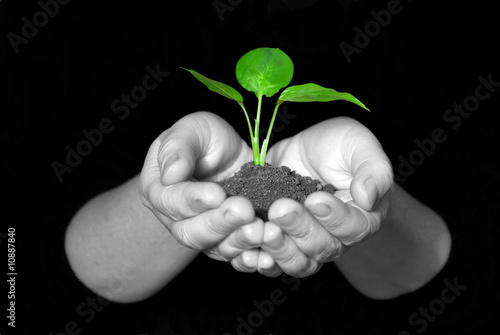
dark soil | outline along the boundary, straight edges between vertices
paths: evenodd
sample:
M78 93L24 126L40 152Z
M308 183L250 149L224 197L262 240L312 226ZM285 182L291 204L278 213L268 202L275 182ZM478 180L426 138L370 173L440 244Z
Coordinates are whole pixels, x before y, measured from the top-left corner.
M226 192L228 197L237 195L242 196L250 200L253 205L256 216L266 221L268 220L267 214L269 208L274 201L281 198L289 198L297 201L303 204L307 196L316 191L324 191L333 194L336 190L332 184L323 185L320 181L307 177L302 176L289 168L285 166L276 167L266 163L265 166L256 165L252 162L248 162L243 165L239 171L232 176L217 183L223 187Z

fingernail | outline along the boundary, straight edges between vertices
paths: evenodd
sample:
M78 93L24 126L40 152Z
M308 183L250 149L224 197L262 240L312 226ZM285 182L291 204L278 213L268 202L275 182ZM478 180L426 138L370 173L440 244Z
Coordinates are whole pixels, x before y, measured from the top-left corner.
M368 199L370 203L372 208L374 208L379 199L380 194L376 183L375 180L371 179L367 179L364 183L364 184Z
M233 222L238 220L238 217L233 210L229 209L228 209L223 213L223 217L227 220L231 222Z
M255 272L255 265L257 262L256 256L252 254L254 253L244 252L243 251L240 264L243 269L248 272Z
M283 230L276 228L278 229L271 234L269 232L268 235L264 236L264 245L268 248L266 249L276 250L283 246L284 236Z
M291 223L295 221L297 219L298 215L298 213L293 211L284 215L273 220L274 221L280 224L286 225Z
M162 167L163 173L166 173L175 162L176 161L178 160L178 155L176 154L172 154L174 155L171 155L163 162L163 166Z
M203 197L201 198L206 199L210 199L214 198L214 193L215 195L218 191L219 193L219 186L214 183L206 183L204 186L202 193Z
M324 218L330 215L332 211L331 207L327 205L322 203L317 203L319 204L315 204L308 207L309 211L315 216L320 218Z

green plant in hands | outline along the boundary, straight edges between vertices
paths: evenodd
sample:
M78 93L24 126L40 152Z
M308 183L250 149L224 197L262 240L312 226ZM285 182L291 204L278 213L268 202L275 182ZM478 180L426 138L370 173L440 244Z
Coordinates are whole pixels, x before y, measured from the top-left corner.
M338 92L330 88L326 88L313 83L291 86L282 91L276 103L267 135L260 149L259 131L262 100L263 96L271 97L291 82L294 70L293 62L283 51L277 48L258 48L248 52L240 58L236 66L236 77L241 86L247 90L255 93L258 100L255 122L253 130L251 122L243 103L243 97L237 90L223 83L208 78L193 70L183 68L191 73L194 77L207 86L208 89L238 103L244 112L249 128L254 159L254 164L264 166L270 137L277 112L280 105L284 102L327 102L337 100L346 100L368 110L361 102L349 93Z

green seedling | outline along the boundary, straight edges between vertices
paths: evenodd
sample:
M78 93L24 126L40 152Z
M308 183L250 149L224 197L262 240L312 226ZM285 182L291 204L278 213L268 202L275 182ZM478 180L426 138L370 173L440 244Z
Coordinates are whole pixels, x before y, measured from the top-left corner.
M260 149L259 132L262 100L263 96L271 97L291 82L294 71L294 66L291 58L278 48L258 48L248 52L239 59L236 66L235 74L240 85L247 90L255 93L258 100L255 122L253 131L249 116L244 106L242 95L235 89L223 83L208 78L193 70L182 68L191 73L194 77L207 86L208 89L232 100L236 101L243 110L248 124L255 165L265 165L266 155L270 137L277 112L280 105L284 102L327 102L337 100L345 100L353 103L369 111L361 102L349 93L338 92L330 88L326 88L313 83L291 86L282 91L276 103L267 135Z

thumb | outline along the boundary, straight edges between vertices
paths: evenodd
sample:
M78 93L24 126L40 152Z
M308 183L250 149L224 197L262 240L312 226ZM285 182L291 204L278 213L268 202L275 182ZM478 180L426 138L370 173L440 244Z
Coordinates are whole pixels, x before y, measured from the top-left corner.
M393 175L391 163L384 153L383 157L376 157L365 161L358 166L355 171L350 187L350 191L352 195L354 202L364 210L369 211L376 207L376 206L379 201L391 187L393 182Z
M205 138L206 132L198 128L196 122L190 122L186 117L181 119L161 135L157 158L161 177L161 181L163 185L169 185L184 181L188 179L192 176L196 166L197 159L202 155L203 149L209 139Z
M162 184L169 185L190 179L193 175L196 179L215 178L228 174L228 171L233 171L243 163L251 153L250 149L227 122L217 115L207 112L196 112L182 118L160 136L157 160L161 176Z
M162 184L166 186L188 180L192 175L195 168L196 156L190 148L182 145L182 141L176 140L172 140L173 145L167 147L159 152L158 159Z

